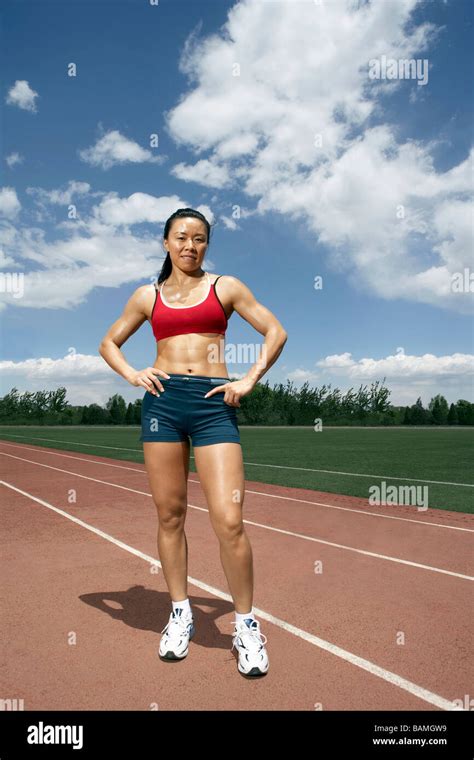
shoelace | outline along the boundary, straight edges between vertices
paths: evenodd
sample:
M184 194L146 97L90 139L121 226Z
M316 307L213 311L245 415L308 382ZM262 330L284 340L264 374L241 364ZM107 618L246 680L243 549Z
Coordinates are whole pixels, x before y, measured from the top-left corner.
M231 650L232 651L236 643L238 638L241 638L246 648L250 651L258 652L260 650L261 646L267 643L267 637L260 630L258 622L256 627L249 627L245 624L236 628L233 643ZM235 622L230 623L235 626Z
M184 619L180 616L174 616L174 618L170 619L165 627L161 633L163 633L169 629L174 625L177 626L181 634L182 633L187 632L188 625L193 622L191 617L185 617ZM171 630L168 630L168 635L171 635Z

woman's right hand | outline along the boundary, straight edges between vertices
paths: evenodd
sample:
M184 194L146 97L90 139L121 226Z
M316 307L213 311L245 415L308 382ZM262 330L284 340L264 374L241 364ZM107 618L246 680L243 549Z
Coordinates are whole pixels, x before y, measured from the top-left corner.
M141 386L154 395L160 395L155 388L158 388L161 392L165 392L161 382L159 380L159 376L170 380L170 376L164 371L152 367L148 367L142 370L136 371L128 378L130 383L135 386Z

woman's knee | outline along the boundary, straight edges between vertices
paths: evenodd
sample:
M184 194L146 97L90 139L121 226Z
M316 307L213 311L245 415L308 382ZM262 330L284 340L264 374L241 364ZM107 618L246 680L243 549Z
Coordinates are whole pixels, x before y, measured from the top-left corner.
M155 498L155 504L157 509L159 525L160 529L168 531L174 531L182 529L184 526L187 508L186 500L178 499L161 500L157 501Z
M227 542L232 542L238 539L244 533L244 525L241 513L234 512L222 515L213 521L213 526L216 534L220 541Z

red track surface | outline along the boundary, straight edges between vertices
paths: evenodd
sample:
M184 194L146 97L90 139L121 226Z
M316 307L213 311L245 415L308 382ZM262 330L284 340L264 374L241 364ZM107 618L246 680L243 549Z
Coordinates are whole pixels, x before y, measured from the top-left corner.
M164 664L156 655L161 632L169 619L170 599L161 569L157 565L157 519L144 465L0 440L2 514L2 565L6 602L1 624L4 659L1 698L24 699L24 710L176 710L412 710L448 710L452 700L474 694L469 629L472 606L472 544L474 515L429 509L421 513L409 507L371 507L363 499L247 481L244 516L254 558L255 584L254 607L266 637L271 669L266 677L249 681L238 674L231 641L233 607L219 557L219 550L197 474L190 472L186 532L189 548L189 592L197 631L185 661ZM68 518L67 514L108 535L102 536ZM323 573L313 571L317 562L321 560Z

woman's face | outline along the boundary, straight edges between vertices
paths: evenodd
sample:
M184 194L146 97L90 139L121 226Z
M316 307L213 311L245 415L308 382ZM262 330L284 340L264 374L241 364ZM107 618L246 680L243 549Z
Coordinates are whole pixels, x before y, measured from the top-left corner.
M165 249L169 252L173 265L186 272L190 272L200 269L208 245L206 225L201 220L191 217L173 219L173 221L168 235L164 240Z

